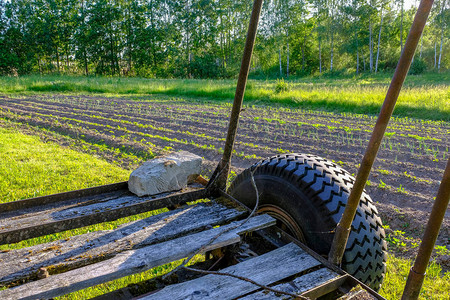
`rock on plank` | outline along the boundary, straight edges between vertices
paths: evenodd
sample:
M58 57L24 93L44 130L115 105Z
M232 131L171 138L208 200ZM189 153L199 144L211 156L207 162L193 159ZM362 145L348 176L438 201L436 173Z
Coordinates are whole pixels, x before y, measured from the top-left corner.
M186 151L179 152L173 153L146 162L140 167L131 173L128 183L129 190L133 193L139 196L152 195L166 192L179 190L187 186L189 179L196 178L199 173L202 162L202 158L201 157Z

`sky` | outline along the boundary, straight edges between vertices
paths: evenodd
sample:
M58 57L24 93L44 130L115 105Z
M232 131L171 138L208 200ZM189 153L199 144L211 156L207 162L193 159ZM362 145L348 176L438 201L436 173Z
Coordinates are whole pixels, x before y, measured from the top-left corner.
M408 9L413 6L418 7L420 1L418 0L405 0L404 4L405 9Z

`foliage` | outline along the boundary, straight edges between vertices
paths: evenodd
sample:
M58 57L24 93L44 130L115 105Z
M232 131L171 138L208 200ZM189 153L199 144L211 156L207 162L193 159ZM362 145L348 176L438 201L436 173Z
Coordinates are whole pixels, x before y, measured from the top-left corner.
M9 75L36 73L94 74L170 78L219 78L236 76L240 63L252 1L227 0L223 1L199 0L166 1L160 0L133 1L129 0L112 1L108 0L32 0L14 1L0 0L0 74ZM279 78L284 77L338 72L358 74L392 70L396 64L417 7L405 7L402 0L392 4L385 0L364 2L360 0L334 1L313 0L309 1L278 0L264 2L256 45L252 62L252 72L261 77ZM439 0L433 8L416 56L421 60L411 69L414 75L426 69L442 71L449 69L450 57L449 46L450 10L447 0Z
M277 79L276 81L275 88L275 92L278 93L285 92L289 91L289 87L288 83L283 80L285 79Z
M412 63L408 74L415 75L421 74L425 72L427 68L425 61L419 58L416 58Z

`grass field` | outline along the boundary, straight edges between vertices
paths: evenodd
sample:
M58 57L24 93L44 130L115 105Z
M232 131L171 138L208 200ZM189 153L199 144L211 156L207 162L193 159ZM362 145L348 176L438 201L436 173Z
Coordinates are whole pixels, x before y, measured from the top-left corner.
M9 193L5 190L1 191L1 201L13 201L32 196L42 195L100 184L109 183L119 180L124 180L129 172L95 158L59 146L51 142L44 143L38 137L21 134L17 129L5 128L5 122L0 129L0 167L0 178L2 178L2 186L9 186L14 193ZM101 285L62 297L59 299L87 299L135 283L163 274L174 267L177 263L132 276L126 277L116 281ZM384 284L380 293L388 299L399 299L403 287L405 278L408 274L411 261L390 255L387 264L387 274ZM428 269L422 294L420 299L447 299L450 282L450 272L443 273L441 267L433 262ZM42 239L34 239L14 245L0 247L0 250L29 246L51 240L63 238L76 234L81 234L87 231L109 229L113 228L122 223L149 215L145 214L136 217L123 219L116 222L105 223L80 230L66 232ZM61 173L71 180L65 179L66 184L61 184ZM36 187L36 178L44 181L40 186Z
M346 112L372 114L378 114L390 81L390 73L381 75L363 76L344 78L316 78L296 79L288 81L275 81L249 80L244 99L252 104L279 104L291 107L339 112ZM0 77L0 93L20 93L25 94L46 92L67 93L92 93L116 96L131 95L138 96L159 94L197 98L201 97L219 101L233 100L235 89L235 80L162 80L154 79L106 77L41 76L26 76L17 78ZM400 96L395 111L395 115L401 117L410 117L434 120L450 120L450 89L448 83L450 79L450 73L408 76Z

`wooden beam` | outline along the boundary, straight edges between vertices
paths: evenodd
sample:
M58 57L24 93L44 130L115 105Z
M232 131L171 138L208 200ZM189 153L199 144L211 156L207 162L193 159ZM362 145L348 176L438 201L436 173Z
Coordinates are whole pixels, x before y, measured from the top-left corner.
M128 182L120 182L117 183L89 188L72 191L61 193L38 197L15 201L8 202L4 203L0 203L0 212L7 212L40 206L69 200L77 198L93 196L104 193L113 192L121 190L128 190Z
M0 262L2 266L0 270L0 287L15 282L25 282L35 277L39 268L51 266L49 273L58 273L58 270L69 270L107 259L123 251L140 248L211 228L217 225L223 225L246 213L231 209L212 201L212 202L183 207L175 210L163 213L144 219L124 224L113 230L107 230L92 232L72 237L66 240L61 240L6 252L0 254Z
M81 199L66 203L61 202L60 204L43 211L40 209L37 211L21 210L10 213L0 215L0 245L3 244L15 243L27 239L40 236L64 231L72 229L115 220L125 217L170 206L173 206L200 199L209 197L209 191L205 189L191 189L187 192L182 192L166 193L155 196L138 197L129 192L119 191L96 196L94 200L90 199Z
M253 217L243 225L233 229L240 222L235 222L221 227L212 229L198 233L142 248L136 250L126 251L108 260L56 275L20 286L6 290L0 291L0 299L32 299L51 298L86 288L92 286L144 271L192 255L219 233L228 230L205 248L204 252L239 242L240 240L239 234L264 228L275 224L275 219L267 215L261 215Z
M319 265L319 262L296 245L292 243L260 256L248 260L241 263L224 269L220 272L228 273L248 278L260 284L268 285L284 279ZM207 275L200 278L178 284L168 286L156 293L145 296L139 299L152 300L150 299L165 300L190 299L233 299L242 296L259 289L259 287L249 282L228 276L212 275Z

